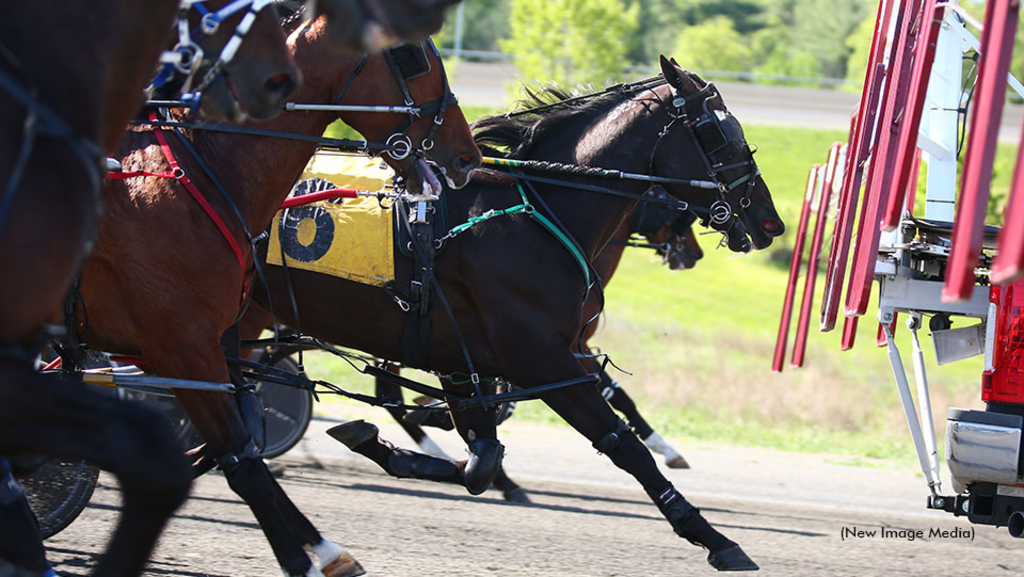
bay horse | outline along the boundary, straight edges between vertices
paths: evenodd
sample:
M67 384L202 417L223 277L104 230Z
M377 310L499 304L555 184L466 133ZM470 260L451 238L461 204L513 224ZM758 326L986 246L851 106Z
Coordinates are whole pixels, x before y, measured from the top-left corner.
M447 376L444 388L464 395L474 390L470 384L456 385L452 379L467 372L467 355L481 377L500 377L524 390L558 382L595 382L596 368L581 363L575 352L589 277L567 245L526 211L491 219L445 241L433 264L437 301L443 292L446 307L433 307L424 364L405 363L402 344L406 315L390 291L304 270L288 269L288 282L281 267L267 267L268 282L274 303L294 297L301 320L300 324L288 308L275 310L281 322L323 340ZM707 179L713 170L728 191L723 193L730 218L717 223L730 231L728 242L732 250L767 247L784 228L736 119L728 111L715 88L662 57L662 78L615 87L590 98L543 104L530 115L494 117L477 123L477 141L509 148L509 157L591 166L676 179ZM634 476L679 535L710 550L708 561L718 569L757 569L739 546L714 529L660 472L649 451L591 385L547 389L539 397L618 466ZM598 187L607 181L574 177L574 184L529 186L502 174L479 171L468 188L445 196L447 223L464 223L471 217L528 203L558 225L563 237L574 240L581 256L591 263L650 184L638 181L617 182L616 192L629 196L595 194L574 189L581 181ZM375 425L355 420L332 429L331 435L374 461L392 475L463 483L474 495L489 487L503 453L497 439L492 406L456 412L456 427L472 453L464 471L448 461L393 448L379 439ZM718 191L697 190L677 182L664 185L670 195L704 208L722 200ZM396 253L396 291L413 281L413 262ZM256 294L257 301L266 305L267 295ZM697 135L694 128L718 130Z
M126 174L168 170L167 149L219 219L229 238L224 237L210 216L174 178L135 177L108 181L96 248L81 270L78 336L91 348L144 358L146 370L159 376L220 383L231 382L222 343L237 355L238 335L229 330L240 313L240 304L250 285L252 258L249 232L265 230L316 148L315 143L196 129L182 131L137 129L127 134L116 153ZM324 18L304 23L289 36L288 44L305 80L294 97L299 103L403 105L403 87L423 110L423 117L402 125L404 115L337 112L289 112L269 121L244 125L249 128L318 137L338 117L374 142L402 132L416 144L432 138L429 154L457 184L465 184L481 158L462 113L451 94L439 56L430 44L405 46L404 50L419 50L430 67L413 77L394 76L389 63L391 52L360 58L339 58L328 51ZM235 398L228 394L174 390L177 400L206 443L199 455L198 471L215 462L224 472L230 487L251 507L286 575L356 575L363 570L347 551L324 538L288 498L262 462ZM412 154L403 160L385 159L413 185L423 180L414 176L426 163ZM313 566L304 548L318 555L320 570Z
M598 254L592 265L604 288L609 285L627 246L636 246L653 249L671 270L685 270L694 267L703 254L692 227L695 220L693 213L682 212L667 207L640 203L627 215L606 245ZM598 390L614 409L623 414L631 428L651 450L663 455L668 468L690 468L685 458L650 426L624 388L601 368ZM384 407L426 454L453 460L427 434L423 426L452 430L454 425L448 410L424 407L408 410L393 403ZM530 502L527 494L501 467L494 479L494 487L501 491L506 500L523 503ZM243 320L252 326L244 334L255 336L273 320L261 309L252 305ZM378 399L403 400L403 390L399 385L377 376L375 380L375 393ZM596 322L581 326L583 349L586 354L594 353L589 343L599 327ZM588 299L583 318L590 319L601 312L595 299ZM646 194L658 197L667 195L661 187L654 187ZM397 374L398 366L388 363L385 368ZM484 149L484 153L500 154Z
M95 233L101 165L120 139L126 124L142 103L142 96L160 55L169 42L179 0L97 0L90 2L40 1L7 3L0 27L0 193L0 343L0 454L15 457L49 455L74 460L84 459L116 475L124 493L121 519L93 574L98 575L139 575L166 520L184 499L190 485L187 463L179 454L170 425L154 412L136 410L57 376L36 374L33 360L44 342L59 332L58 318L64 297ZM35 521L5 459L0 459L0 564L31 574L51 574ZM273 36L266 38L266 15L252 31L253 42L241 51L233 73L252 74L244 68L274 66ZM201 44L207 49L231 36L228 26ZM234 91L242 100L252 96L248 87ZM230 0L210 0L211 7L222 8Z

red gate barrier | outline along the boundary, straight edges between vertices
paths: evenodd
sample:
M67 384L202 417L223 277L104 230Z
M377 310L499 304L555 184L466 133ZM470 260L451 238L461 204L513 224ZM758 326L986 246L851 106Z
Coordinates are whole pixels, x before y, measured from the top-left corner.
M981 41L980 57L973 107L970 118L970 128L952 240L952 245L946 272L946 279L942 297L945 302L969 299L975 283L975 271L982 245L998 131L1006 92L1005 86L1010 63L1018 17L1019 1L990 0L987 5Z
M868 157L878 104L885 75L885 69L882 62L890 20L895 2L891 0L882 0L879 5L862 95L849 141L847 169L844 174L839 206L826 275L820 325L821 331L831 331L835 328L852 239L854 221L865 167ZM844 336L844 351L846 341Z
M914 206L906 201L912 189L916 189L916 180L911 180L912 173L915 177L917 172L914 168L915 159L919 159L917 144L919 128L925 104L939 34L945 8L938 6L936 0L925 0L919 22L928 27L917 37L913 56L914 60L910 72L910 88L906 107L901 116L894 163L896 168L895 189L889 198L884 211L881 226L883 230L892 231L900 225L905 209L912 210Z
M791 260L788 282L772 366L772 372L781 372L783 367L790 323L795 293L798 281L810 212L817 183L820 165L816 163L810 170L805 191L805 196Z
M911 79L913 49L921 28L913 25L914 18L918 17L922 6L922 0L909 0L900 6L897 16L894 39L889 61L890 71L886 79L885 98L879 123L875 130L876 144L873 155L858 228L857 243L847 291L846 305L844 311L845 316L857 316L865 314L870 296L881 231L880 223L883 209L886 205L895 180L896 150L898 139L893 137L893 133L899 131L905 110Z
M823 183L821 190L814 233L808 258L808 266L800 315L798 322L791 364L795 369L803 366L810 320L814 297L814 291L820 260L821 251L837 166L842 143L836 142L830 148Z

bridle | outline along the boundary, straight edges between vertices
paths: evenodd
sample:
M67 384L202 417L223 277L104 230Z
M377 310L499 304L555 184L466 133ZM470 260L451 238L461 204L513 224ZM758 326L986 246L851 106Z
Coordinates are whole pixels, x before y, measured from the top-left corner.
M434 146L434 136L443 123L446 109L459 103L457 97L452 93L441 55L431 39L418 43L408 43L383 51L382 54L403 97L405 106L408 107L407 118L393 128L383 144L388 147L386 154L395 160L403 160L411 155L425 157ZM440 68L443 85L443 95L437 98L421 104L417 104L411 94L407 81L427 73L432 69L424 47L424 43L429 47ZM433 122L426 137L417 145L413 143L407 132L415 122L429 115L434 115ZM370 55L364 54L333 102L338 105L363 69Z
M209 0L181 0L178 19L178 42L172 50L165 52L161 59L163 65L148 90L149 94L164 86L179 74L183 79L179 91L183 100L191 103L193 107L198 107L204 90L220 77L237 54L246 36L252 27L260 11L274 4L274 0L235 0L215 11L209 10L204 4ZM210 63L199 43L206 37L216 34L224 21L247 8L246 12L216 59ZM190 32L188 19L191 10L195 10L200 16L200 25ZM211 64L199 83L193 87L195 80L204 64Z
M672 87L675 95L670 106L666 106L670 119L659 134L650 156L649 172L653 173L653 166L658 147L677 123L685 127L698 153L710 179L718 184L718 198L713 202L707 215L702 218L702 226L709 226L720 231L729 231L736 223L736 219L751 206L751 196L760 172L753 157L753 149L748 160L727 164L722 154L729 151L734 144L746 147L746 143L727 138L717 113L708 107L709 100L721 97L713 83L707 83L700 91L689 95L682 94L678 88ZM719 173L746 166L751 167L747 174L729 183L721 182ZM738 202L738 208L734 209L725 196L744 184L745 190ZM686 108L694 103L699 103L699 113L692 117ZM661 96L655 93L656 97L664 104Z

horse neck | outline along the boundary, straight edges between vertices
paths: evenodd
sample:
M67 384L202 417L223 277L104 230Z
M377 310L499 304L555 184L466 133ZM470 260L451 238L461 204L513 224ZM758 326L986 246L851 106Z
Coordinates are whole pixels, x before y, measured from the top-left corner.
M298 179L317 148L315 144L286 139L239 135L199 130L193 132L192 139L198 153L208 164L238 206L250 231L261 230L267 226ZM244 127L314 136L321 136L328 126L339 117L334 112L285 112L270 120L246 123ZM317 58L320 54L311 45L299 45L294 56L305 76L303 85L293 96L292 101L304 103L332 103L337 82L315 75L313 63L303 62L308 56L307 49ZM346 70L341 72L341 78L348 77Z
M586 126L560 131L557 137L534 147L528 155L532 159L578 164L643 174L648 171L650 154L661 126L634 97L617 105L613 105L601 119ZM638 200L567 187L541 186L536 188L592 261L612 237L624 219L636 206ZM639 181L580 178L580 182L613 189L639 197L650 186Z
M34 0L30 2L5 2L4 18L0 19L0 42L20 60L23 70L39 91L41 99L82 135L96 142L111 151L123 135L125 125L142 103L142 93L160 53L171 41L171 25L178 6L178 0L98 0L91 2L68 2L64 0Z

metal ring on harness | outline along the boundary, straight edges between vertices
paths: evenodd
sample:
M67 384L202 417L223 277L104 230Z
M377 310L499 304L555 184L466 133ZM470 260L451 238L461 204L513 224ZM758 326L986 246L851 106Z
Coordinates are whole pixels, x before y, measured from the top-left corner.
M751 201L749 197L745 196L741 198L739 202L739 206L744 209L749 208L751 204Z
M174 47L173 52L179 54L179 60L172 65L181 73L187 75L192 73L196 64L202 62L204 56L204 52L200 46L195 42L191 42L187 44L179 43Z
M403 160L411 154L413 147L411 140L405 134L399 133L395 133L390 136L385 143L390 148L386 153L395 160Z
M425 152L430 151L434 146L434 140L428 137L423 140L421 144L422 150Z
M220 21L216 13L211 12L203 16L201 20L201 28L203 33L207 35L212 35L216 33L219 28Z
M710 206L710 218L712 223L722 225L728 222L732 216L732 209L728 202L723 200L717 200Z

